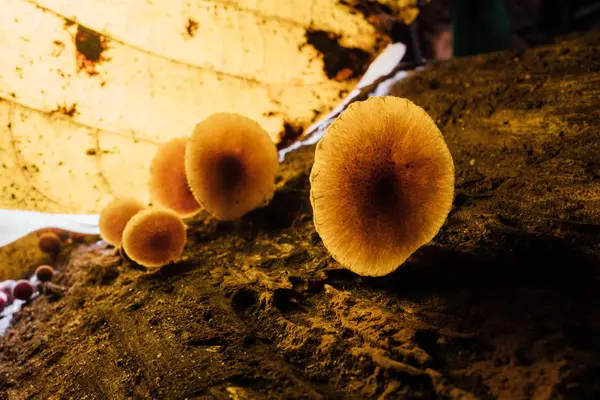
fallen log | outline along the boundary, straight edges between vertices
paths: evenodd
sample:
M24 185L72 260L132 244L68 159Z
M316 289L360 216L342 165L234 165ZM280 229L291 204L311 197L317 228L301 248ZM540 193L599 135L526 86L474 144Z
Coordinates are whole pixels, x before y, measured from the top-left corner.
M183 260L151 275L103 245L79 245L64 249L59 258L60 273L56 283L69 289L59 296L39 296L21 311L13 328L0 339L0 398L21 399L225 398L240 399L271 398L599 398L600 390L596 378L600 372L600 272L598 260L600 240L600 31L563 38L555 44L522 52L510 51L448 61L429 66L394 86L393 94L409 98L426 109L442 129L457 166L456 196L450 217L433 243L422 248L401 269L383 278L363 278L345 270L328 255L313 227L308 182L314 147L306 147L288 156L280 174L277 192L270 206L254 211L235 223L219 223L202 214L190 223L190 238Z

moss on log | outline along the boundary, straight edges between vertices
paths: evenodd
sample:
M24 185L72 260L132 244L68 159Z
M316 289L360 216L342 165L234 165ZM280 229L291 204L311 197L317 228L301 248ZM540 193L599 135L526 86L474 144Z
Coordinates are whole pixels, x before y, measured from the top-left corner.
M101 245L71 247L61 254L59 283L69 288L64 296L39 296L21 312L15 325L0 341L0 399L112 399L135 398L196 399L325 398L599 398L600 348L600 270L598 257L600 246L600 32L569 37L556 44L523 52L502 52L445 62L428 67L395 86L394 93L425 107L442 129L456 162L457 190L452 214L434 242L418 251L403 268L384 278L362 278L345 270L329 257L312 225L308 178L314 149L309 147L290 155L282 168L276 194L270 206L253 212L237 223L218 223L202 215L190 223L190 239L183 261L150 275Z

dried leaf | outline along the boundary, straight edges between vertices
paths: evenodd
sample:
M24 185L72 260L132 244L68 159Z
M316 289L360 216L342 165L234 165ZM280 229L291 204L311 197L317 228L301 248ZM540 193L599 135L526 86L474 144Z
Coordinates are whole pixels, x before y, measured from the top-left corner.
M366 15L376 22L384 24L386 19L392 19L407 24L411 24L415 20L419 13L419 0L343 0L346 4L361 11ZM421 1L421 3L431 1L429 0Z
M0 0L0 179L0 208L19 209L66 213L96 213L114 196L135 196L147 202L148 165L157 143L176 137L188 135L197 121L215 112L226 110L246 115L259 121L277 142L291 140L322 114L330 111L356 83L369 62L386 43L366 17L340 2L328 0L298 0L257 2L249 0L198 0L183 2L116 1L112 0Z

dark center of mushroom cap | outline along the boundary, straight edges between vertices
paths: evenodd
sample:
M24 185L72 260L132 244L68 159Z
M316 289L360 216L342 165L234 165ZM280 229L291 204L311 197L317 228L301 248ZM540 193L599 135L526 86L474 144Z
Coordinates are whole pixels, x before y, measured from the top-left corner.
M376 146L365 153L369 155L357 154L350 173L354 176L350 181L355 190L355 198L359 200L359 213L370 219L393 220L402 214L403 190L405 174L393 159L393 155L388 146ZM371 157L370 153L375 153Z
M151 233L148 237L148 246L151 251L161 254L170 249L171 245L171 236L168 232L158 231Z
M371 184L369 190L371 199L372 211L377 211L384 212L394 210L399 201L399 187L397 178L391 169L384 169L375 178Z
M215 182L217 190L224 192L229 192L238 188L240 184L244 181L246 172L243 164L237 155L230 154L225 154L218 159L215 166L216 178Z

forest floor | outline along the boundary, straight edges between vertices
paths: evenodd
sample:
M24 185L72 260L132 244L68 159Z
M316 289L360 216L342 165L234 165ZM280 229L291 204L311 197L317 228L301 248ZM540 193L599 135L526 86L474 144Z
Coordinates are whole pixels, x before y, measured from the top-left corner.
M309 198L309 174L315 148L309 146L287 156L278 179L278 190L271 204L234 223L219 223L203 214L189 222L189 240L182 260L153 274L121 258L115 250L102 244L68 246L59 256L57 283L67 288L67 293L38 296L19 313L13 327L0 340L0 399L195 399L446 398L459 399L600 398L600 155L600 31L566 38L556 44L519 53L510 51L448 61L425 68L395 86L394 93L422 105L441 127L456 163L456 198L449 218L434 242L417 251L402 268L383 278L363 278L344 269L328 255L314 229Z

